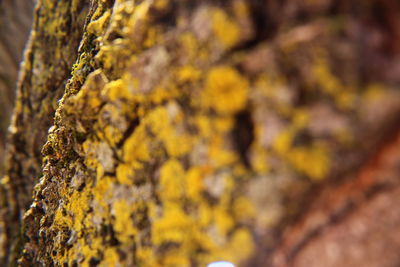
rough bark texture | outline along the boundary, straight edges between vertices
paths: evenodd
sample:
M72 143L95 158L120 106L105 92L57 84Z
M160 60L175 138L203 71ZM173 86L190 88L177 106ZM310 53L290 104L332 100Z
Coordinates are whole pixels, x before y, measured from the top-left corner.
M18 254L21 249L21 218L32 202L32 193L33 187L41 175L41 150L47 138L47 131L53 122L54 112L57 106L57 102L64 92L65 84L70 75L71 69L77 55L77 48L83 33L84 20L86 16L85 4L77 1L38 1L35 11L35 16L29 43L25 53L18 84L15 107L10 128L6 153L6 175L2 181L1 188L2 194L1 225L2 233L1 244L2 248L0 256L6 262L15 262Z
M400 115L400 6L396 0L321 1L228 0L224 1L94 0L86 7L86 1L72 0L49 1L39 0L29 49L25 56L11 131L7 175L3 181L3 259L11 264L18 260L22 266L42 265L47 266L203 266L215 260L228 260L240 266L394 266L399 265L400 233L399 194L400 155L398 126ZM21 215L30 204L20 227ZM35 184L32 203L30 191Z

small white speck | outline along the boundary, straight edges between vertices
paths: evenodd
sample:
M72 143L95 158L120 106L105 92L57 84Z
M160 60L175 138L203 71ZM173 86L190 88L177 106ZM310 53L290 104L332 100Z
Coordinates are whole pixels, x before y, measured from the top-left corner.
M235 265L229 262L225 261L216 261L218 262L214 262L207 265L207 267L235 267Z

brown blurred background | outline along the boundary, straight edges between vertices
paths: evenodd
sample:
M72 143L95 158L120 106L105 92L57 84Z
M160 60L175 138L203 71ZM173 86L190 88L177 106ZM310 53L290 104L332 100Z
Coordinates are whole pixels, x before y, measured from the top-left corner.
M13 106L19 66L22 58L24 48L29 37L29 32L31 27L33 10L35 2L34 0L0 0L0 177L3 173L4 167L4 160L5 140Z

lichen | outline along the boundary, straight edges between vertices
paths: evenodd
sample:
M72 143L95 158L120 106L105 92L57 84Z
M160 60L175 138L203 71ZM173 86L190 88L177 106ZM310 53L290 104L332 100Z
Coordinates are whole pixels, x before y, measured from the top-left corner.
M248 81L242 78L238 72L230 67L219 66L210 70L207 75L203 99L203 105L215 108L217 112L224 113L234 113L244 108L247 102L248 86Z
M246 1L235 1L223 7L214 3L186 5L178 1L93 1L75 65L71 69L71 77L56 111L54 124L44 148L44 176L36 188L34 204L25 217L32 236L26 245L23 260L46 265L75 265L90 266L96 262L101 266L119 265L126 266L204 266L214 260L225 260L241 265L257 253L259 242L264 246L265 233L273 232L287 213L294 214L297 202L291 197L300 195L314 184L330 179L337 165L344 139L350 140L355 130L349 125L341 135L330 128L322 135L311 126L316 103L325 106L337 113L353 114L358 100L376 96L375 91L386 92L386 87L370 88L365 95L346 84L332 73L327 54L313 54L315 46L324 52L325 46L317 43L305 48L295 47L288 51L279 39L274 46L276 57L266 59L252 54L259 49L272 49L251 33L246 33L241 25L253 20L251 10ZM284 59L297 56L296 51L300 53L305 66L292 66ZM46 205L47 212L41 216L42 225L35 220L34 207ZM306 73L303 84L297 86L290 74L293 67L297 76ZM46 234L47 240L55 240L51 245L35 235L37 229ZM42 250L29 249L42 246L46 248ZM205 28L199 29L200 21Z
M219 40L225 47L229 48L233 46L238 43L240 31L238 26L236 22L230 18L228 16L223 10L219 9L215 9L211 16L213 28L215 34Z

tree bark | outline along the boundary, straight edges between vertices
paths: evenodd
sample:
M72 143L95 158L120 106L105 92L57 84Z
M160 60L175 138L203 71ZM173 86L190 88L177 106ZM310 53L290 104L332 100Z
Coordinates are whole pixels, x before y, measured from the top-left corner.
M83 33L84 20L86 16L85 3L76 1L38 1L36 6L33 27L20 71L16 94L16 102L10 128L6 150L6 172L1 185L2 198L1 209L1 249L0 257L4 263L15 264L23 248L23 231L21 227L21 222L23 215L32 203L32 196L33 186L37 183L42 171L41 167L42 163L41 150L46 140L48 130L53 122L54 112L57 106L57 102L63 94L66 82L70 75L71 68L77 56L77 48ZM16 10L16 14L26 9Z
M7 173L2 184L3 263L27 266L205 266L213 261L224 260L242 266L394 266L400 264L400 214L397 210L399 200L400 149L399 145L400 97L400 5L396 0L322 1L229 0L225 1L101 0L86 1L74 0L47 1L39 0L35 12L34 28L21 72L9 141Z

